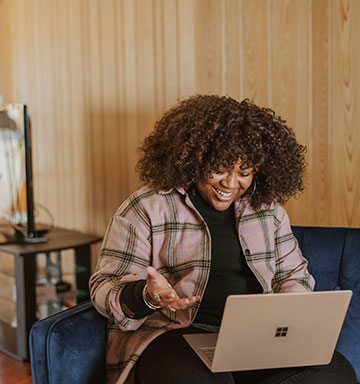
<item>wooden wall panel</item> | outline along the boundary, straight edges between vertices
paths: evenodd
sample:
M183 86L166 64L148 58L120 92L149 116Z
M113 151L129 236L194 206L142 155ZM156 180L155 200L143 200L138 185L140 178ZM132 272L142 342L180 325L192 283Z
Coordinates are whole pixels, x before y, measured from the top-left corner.
M222 83L223 78L222 73L222 54L223 34L222 21L223 2L216 0L199 0L194 2L195 8L195 29L194 33L195 47L195 55L194 59L196 68L196 92L204 94L223 94Z
M158 22L155 18L155 11L154 2L148 1L136 0L136 16L135 20L136 34L138 36L137 47L137 88L137 112L139 128L139 134L137 138L137 146L152 129L153 124L159 112L157 108L159 104L159 92L157 91L156 72L155 60L156 56L155 26ZM136 157L133 157L132 169L136 164Z
M50 208L50 199L56 199L55 192L56 188L55 181L50 178L56 174L56 162L51 163L50 155L54 153L53 143L50 140L54 120L52 94L53 94L51 77L53 73L49 60L50 38L50 25L49 14L50 10L45 3L36 2L34 5L34 38L32 46L36 60L33 71L35 96L30 105L29 100L22 100L28 104L32 124L33 166L35 179L34 188L34 193L36 201ZM46 180L47 188L42 187L36 180ZM15 98L6 101L18 101L19 95ZM53 149L53 151L45 150L44 145ZM46 65L40 65L41 62Z
M118 206L140 183L134 169L137 159L136 149L163 111L179 99L199 92L227 94L240 100L247 97L262 105L271 107L293 127L300 141L307 145L308 174L305 193L298 199L287 203L293 224L345 226L360 226L359 189L360 177L358 172L359 158L359 70L360 2L356 0L44 0L0 0L0 92L7 102L22 102L28 104L33 123L35 198L52 212L58 225L102 234L111 215ZM40 210L40 218L47 221L45 210Z
M281 0L272 0L270 13L271 21L271 38L270 42L271 58L271 107L295 130L298 140L307 145L310 156L312 151L311 132L311 84L310 80L311 50L310 36L311 22L311 2L302 0L285 1ZM288 211L295 224L299 224L304 221L304 214L309 206L309 190L308 188L299 200L291 200L287 205ZM311 173L311 161L308 166ZM305 185L309 185L308 178Z
M56 76L55 78L56 100L56 122L55 139L57 144L56 159L58 171L57 174L58 192L60 196L59 215L61 221L66 222L66 211L75 212L75 202L72 196L74 196L74 183L67 185L66 180L74 180L73 168L74 160L74 142L72 125L71 121L72 111L71 79L72 67L72 58L68 48L70 47L69 19L70 15L70 1L66 0L63 2L54 2L54 6L52 10L54 13L53 36L54 40L54 55Z
M163 103L159 106L159 110L164 111L168 105L169 106L173 104L180 94L180 83L179 79L180 75L179 49L180 45L179 42L180 38L179 33L179 19L178 0L163 0L160 2L161 6L161 20L162 32L161 36L162 52L162 56L161 58L163 71L162 74L162 81L161 86L164 97Z
M192 0L179 0L175 3L178 16L177 25L178 64L178 98L194 95L197 92L196 85L195 69L196 65L194 58L195 58L195 38L194 40L196 18L195 20L195 10L196 3Z
M241 17L242 3L237 0L225 0L225 3L223 11L223 24L222 28L223 34L223 48L222 52L223 60L223 92L228 95L238 100L243 99L244 90L243 81L243 66Z
M100 182L103 184L104 190L101 195L107 196L104 202L104 221L116 208L114 202L116 201L120 183L119 174L117 170L119 148L121 145L118 133L118 122L116 117L116 113L118 102L117 97L119 80L114 82L117 76L118 68L117 41L113 38L117 35L116 27L118 24L116 9L116 4L113 2L109 2L106 7L100 7L101 2L99 2L100 11L98 11L100 19L99 22L101 27L100 36L100 61L101 71L103 74L101 94L101 104L98 112L102 111L101 116L101 125L97 131L103 133L103 147L108 149L102 152L104 153L102 169L108 169L108 172L103 172L103 178Z
M72 159L73 163L69 166L72 168L71 180L74 204L73 209L74 218L77 226L81 228L87 228L89 217L83 213L90 211L89 200L90 189L89 186L89 138L87 126L88 122L88 115L85 109L85 86L86 82L85 79L84 44L85 40L82 3L70 1L68 5L68 32L66 37L69 51L67 63L69 70L69 88L67 92L67 108L69 112L69 128L68 126L69 137L68 150L72 152ZM78 37L73 40L73 36ZM71 225L70 221L67 225ZM114 178L116 181L116 174Z
M124 50L120 52L125 55L124 68L121 78L121 87L124 87L124 103L120 106L123 117L123 129L127 132L126 136L122 136L124 141L120 148L126 150L126 157L124 165L126 166L126 188L132 189L138 185L134 176L133 167L135 162L133 158L134 149L138 144L137 100L138 85L137 76L137 67L138 63L137 56L137 42L138 36L136 31L134 2L132 0L122 2L122 31L124 35L123 44Z
M330 109L329 104L329 25L329 0L323 1L314 1L312 5L312 42L313 46L312 55L312 98L313 102L312 125L311 136L312 134L312 146L313 150L309 159L311 162L311 172L309 172L309 182L308 186L310 190L312 207L310 219L313 225L329 225L330 221L330 200L329 185L330 169L331 165L329 159L330 152L329 147L329 113Z
M105 151L103 150L105 142L104 137L105 133L104 120L104 79L105 71L109 68L104 68L103 63L102 31L101 16L102 9L99 1L93 1L89 2L84 2L84 9L86 17L85 21L86 63L85 67L87 87L87 113L89 117L88 123L89 137L89 148L91 155L89 160L90 170L90 209L92 213L91 222L91 226L98 231L105 218L107 192L105 179L106 177Z
M13 42L13 25L12 21L13 17L13 4L8 0L2 0L0 3L1 8L0 17L0 30L1 28L0 40L2 53L0 63L0 78L1 84L0 82L1 89L0 93L4 96L5 101L12 98L12 94L14 66L15 66L13 58L14 45Z
M359 226L359 216L360 210L359 206L360 186L359 172L360 156L360 97L359 93L360 85L360 75L359 71L360 65L360 25L359 21L360 13L360 2L356 0L333 0L331 10L332 35L331 70L331 108L332 108L330 133L331 137L331 181L330 185L331 211L331 222L355 226Z
M244 96L252 100L256 103L262 106L269 106L269 101L268 99L270 86L269 81L269 68L271 64L269 54L269 43L271 20L268 20L268 9L270 3L266 0L243 0L242 13L242 21L244 41L243 44L244 69L243 73L244 83ZM254 28L254 20L256 20L256 28Z
M12 98L11 91L11 86L13 75L12 48L10 37L12 34L11 28L12 26L11 20L12 14L11 9L11 5L9 1L0 0L0 47L1 51L0 66L0 95L3 95L4 100L8 100Z

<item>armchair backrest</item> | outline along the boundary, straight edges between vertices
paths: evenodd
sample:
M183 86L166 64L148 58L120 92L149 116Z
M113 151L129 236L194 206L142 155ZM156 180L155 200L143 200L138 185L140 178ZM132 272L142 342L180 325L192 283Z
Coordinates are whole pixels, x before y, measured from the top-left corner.
M353 295L339 338L336 348L339 351L351 362L357 374L358 382L360 382L360 228L337 228L315 227L300 227L294 226L292 228L303 254L309 262L309 271L314 276L316 283L315 290L319 291L341 289L349 289L353 291Z

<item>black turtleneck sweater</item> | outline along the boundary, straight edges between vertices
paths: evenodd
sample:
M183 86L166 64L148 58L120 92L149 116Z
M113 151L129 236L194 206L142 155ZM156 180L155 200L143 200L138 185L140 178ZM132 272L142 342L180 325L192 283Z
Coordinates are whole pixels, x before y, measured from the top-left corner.
M198 192L194 196L190 196L192 202L207 224L211 237L211 268L208 283L197 314L194 322L199 323L215 325L220 325L227 295L238 294L261 293L262 289L260 284L248 266L241 248L235 222L234 202L228 209L221 211L217 211L203 200Z

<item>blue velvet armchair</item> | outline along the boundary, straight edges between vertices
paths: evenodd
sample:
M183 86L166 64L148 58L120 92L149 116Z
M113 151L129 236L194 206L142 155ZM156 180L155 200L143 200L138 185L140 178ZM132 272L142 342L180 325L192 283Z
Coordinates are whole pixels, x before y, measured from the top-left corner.
M105 383L105 355L106 333L106 320L96 312L90 301L77 306L35 323L31 329L30 338L30 352L33 380L34 384L75 384ZM360 382L360 229L313 227L299 227L294 226L293 230L304 255L309 261L309 269L316 279L315 290L320 291L324 290L349 289L354 292L336 348L347 357L352 364L357 374L358 382Z

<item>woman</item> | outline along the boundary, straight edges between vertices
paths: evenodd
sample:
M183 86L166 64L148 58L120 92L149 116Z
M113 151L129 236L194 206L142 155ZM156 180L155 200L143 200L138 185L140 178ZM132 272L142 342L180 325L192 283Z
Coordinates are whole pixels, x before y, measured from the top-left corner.
M303 190L304 158L305 148L296 141L294 134L271 110L260 108L246 100L240 103L229 97L199 95L183 100L165 113L140 148L142 155L137 167L145 186L130 196L121 206L112 218L107 230L96 270L90 281L92 300L98 311L109 319L107 361L109 382L124 383L131 369L137 383L285 383L288 378L303 383L351 383L354 376L352 368L342 355L336 353L329 367L300 368L212 374L186 344L181 335L193 332L216 331L220 323L226 297L230 294L293 292L312 291L315 282L307 269L307 261L303 258L291 230L288 217L281 205L290 197Z

